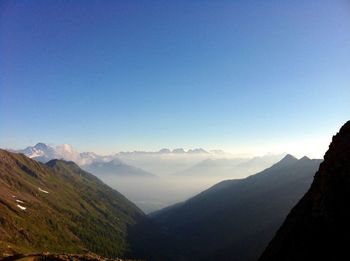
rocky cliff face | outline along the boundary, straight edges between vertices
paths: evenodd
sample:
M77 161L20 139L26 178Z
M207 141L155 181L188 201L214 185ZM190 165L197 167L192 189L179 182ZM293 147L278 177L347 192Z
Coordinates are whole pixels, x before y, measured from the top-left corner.
M334 136L329 148L309 190L305 195L293 209L259 260L262 261L269 260L267 261L281 260L285 261L294 260L344 260L348 254L348 243L347 239L350 234L350 120L340 130L338 134Z

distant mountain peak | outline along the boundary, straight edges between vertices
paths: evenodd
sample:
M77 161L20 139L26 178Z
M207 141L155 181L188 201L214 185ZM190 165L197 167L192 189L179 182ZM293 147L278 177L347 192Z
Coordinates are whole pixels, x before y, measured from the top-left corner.
M38 149L46 149L51 147L47 144L42 142L38 142L40 143L37 143L34 147Z
M290 154L288 154L285 156L278 162L275 164L285 164L297 162L298 160L297 158Z
M159 150L159 153L163 154L170 153L172 153L170 152L172 151L167 148L161 148L163 149Z
M288 154L281 160L293 160L293 161L297 160L297 158L290 154Z
M192 149L188 150L187 154L188 153L197 154L195 153L204 154L208 154L208 152L202 148L194 148L196 149Z
M186 153L184 149L182 148L177 148L173 150L172 153Z
M304 157L300 158L300 160L312 160L308 157L306 156L302 156Z
M63 159L69 161L73 161L81 166L91 163L95 161L106 161L111 160L115 157L111 156L101 156L96 154L92 152L86 152L80 153L70 144L63 144L55 146L52 146L46 143L40 142L34 146L30 146L22 150L15 150L14 152L22 153L28 157L44 163L49 161L53 159Z

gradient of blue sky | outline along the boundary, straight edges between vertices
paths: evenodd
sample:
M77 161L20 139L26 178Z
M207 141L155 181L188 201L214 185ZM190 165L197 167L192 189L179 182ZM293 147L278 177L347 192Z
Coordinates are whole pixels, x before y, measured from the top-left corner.
M335 132L350 116L350 1L327 1L113 1L10 1L0 2L0 96L1 108L0 147L20 148L41 141L52 143L71 143L81 151L89 150L106 153L124 150L156 150L163 147L201 147L243 152L285 151L312 155L321 154Z

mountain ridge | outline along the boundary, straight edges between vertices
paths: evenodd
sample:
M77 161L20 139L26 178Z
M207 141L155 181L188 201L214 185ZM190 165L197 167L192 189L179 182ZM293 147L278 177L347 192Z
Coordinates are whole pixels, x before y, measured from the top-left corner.
M93 162L90 164L85 165L81 168L94 174L101 177L109 175L123 177L140 177L153 178L157 177L157 176L140 168L139 168L129 165L118 159L113 159L113 160L106 162Z
M53 160L45 164L36 161L21 154L0 150L0 221L1 225L0 232L0 254L7 254L41 252L72 253L83 253L89 250L103 256L118 257L129 255L129 248L133 244L132 239L128 238L128 229L137 223L147 219L143 212L121 194L107 186L95 176L80 169L76 163L59 160Z
M287 261L306 260L342 260L348 255L347 246L347 238L350 232L350 227L349 223L350 215L349 206L350 200L350 120L342 126L337 134L333 138L328 150L324 156L324 160L316 174L310 188L306 193L290 212L272 240L261 256L259 261L272 261L283 260Z
M172 174L172 175L180 177L224 177L228 178L234 176L237 178L245 177L249 175L256 174L257 172L269 167L283 158L285 154L280 154L274 155L269 154L259 157L254 157L250 159L244 158L221 158L213 159L211 158L201 161L193 166L182 171L177 172Z
M182 148L178 148L171 150L167 148L159 149L161 150L153 152L147 151L137 151L127 152L121 151L121 152L105 156L99 155L93 152L83 152L79 153L72 145L68 144L64 144L53 146L43 142L39 142L33 146L29 146L24 149L14 150L8 150L13 152L22 153L30 158L33 158L43 162L56 158L58 159L73 160L71 161L77 160L79 165L89 164L94 159L101 161L106 161L115 159L120 154L130 154L134 153L139 154L209 154L219 152L219 150L207 151L201 148L196 148L187 150L187 151ZM220 153L224 153L222 150Z
M232 260L233 256L245 261L257 259L291 208L308 188L321 160L302 159L298 160L288 155L269 168L243 179L223 181L180 204L152 214L151 217L162 225L175 240L171 245L181 250L179 256L173 257L183 260Z

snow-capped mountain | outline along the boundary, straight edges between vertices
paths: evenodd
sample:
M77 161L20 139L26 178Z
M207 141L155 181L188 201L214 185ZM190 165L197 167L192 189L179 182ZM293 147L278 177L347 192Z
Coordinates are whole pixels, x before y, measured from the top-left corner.
M27 156L31 158L42 162L46 162L53 159L62 159L70 161L74 161L76 163L81 166L89 164L93 162L106 162L111 160L115 158L115 156L104 156L98 155L92 152L87 152L79 153L72 145L68 144L64 144L55 146L51 146L47 144L43 143L38 143L34 146L30 146L22 150L17 150L16 152L22 153Z
M201 148L188 149L178 148L172 149L164 148L158 151L141 151L121 152L105 156L99 155L93 152L78 152L71 144L52 145L40 142L34 146L30 146L22 150L12 151L22 153L31 158L45 163L53 159L62 159L75 162L77 164L82 167L86 167L94 163L107 163L116 160L120 160L127 164L138 168L143 169L147 172L160 175L165 174L171 174L175 172L180 172L191 167L196 164L204 160L220 158L231 158L232 155L223 151L214 150L210 151L207 151Z
M189 155L195 156L196 155L200 156L201 155L207 157L206 155L212 154L216 154L208 152L201 148L185 150L181 148L171 150L165 148L155 152L142 151L126 152L120 152L116 154L110 155L105 156L99 155L93 152L85 152L79 153L72 145L68 144L63 144L54 146L44 143L40 142L34 146L30 146L22 150L16 150L15 152L22 153L29 157L34 159L45 163L53 159L62 159L74 162L81 166L88 165L95 162L109 162L113 160L125 157L126 154L133 157L136 156L137 157L141 155L184 155L184 156Z
M56 152L55 148L52 147L44 143L38 143L34 146L30 146L22 150L15 151L18 152L22 153L25 155L31 158L35 159L39 161L46 162L52 159L56 158L57 153Z

